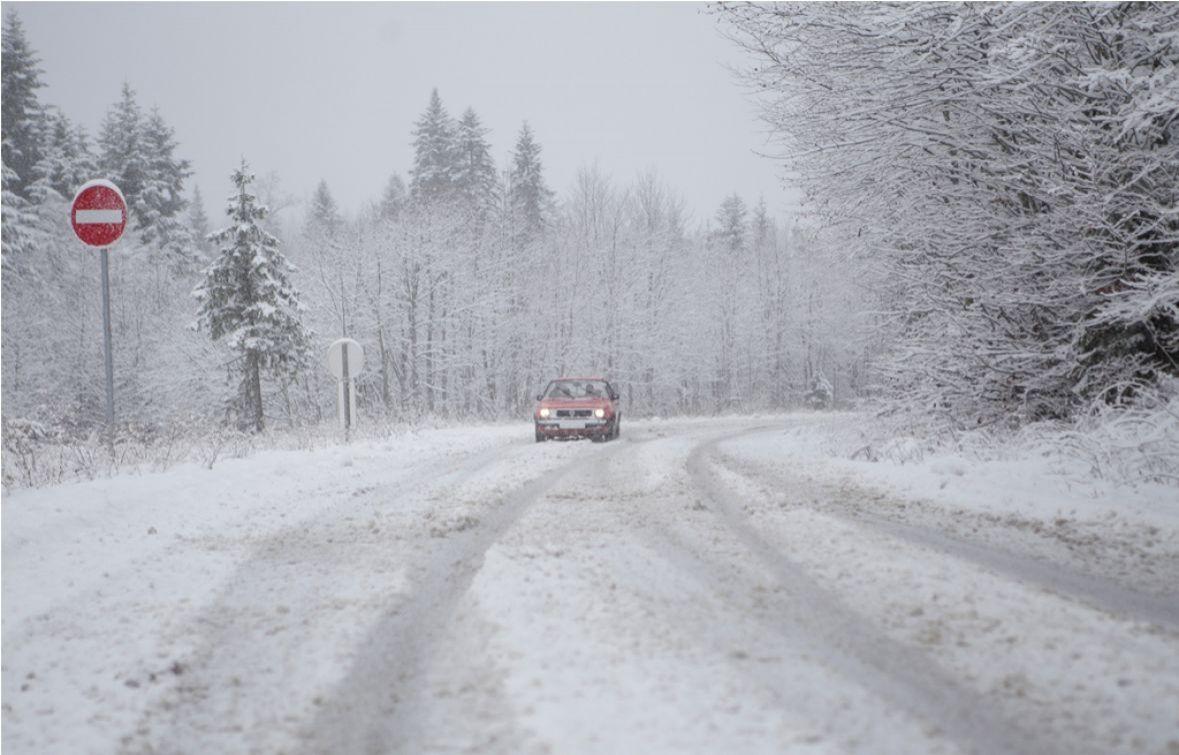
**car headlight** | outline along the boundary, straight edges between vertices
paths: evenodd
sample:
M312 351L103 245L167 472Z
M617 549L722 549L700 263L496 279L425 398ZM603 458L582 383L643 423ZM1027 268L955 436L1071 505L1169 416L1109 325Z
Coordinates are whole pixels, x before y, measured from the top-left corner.
M539 416L542 418L548 418L550 415L550 410L547 408L541 408L539 411Z
M597 418L604 418L605 414L605 410L601 408L597 408L599 409L595 409L594 413Z

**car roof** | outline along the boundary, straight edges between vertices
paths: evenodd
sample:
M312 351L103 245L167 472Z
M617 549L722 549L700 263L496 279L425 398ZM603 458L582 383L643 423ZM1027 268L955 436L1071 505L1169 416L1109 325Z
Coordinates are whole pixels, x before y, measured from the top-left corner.
M554 379L557 381L597 381L608 382L607 378L599 376L591 376L585 377L572 376L568 377L561 377Z

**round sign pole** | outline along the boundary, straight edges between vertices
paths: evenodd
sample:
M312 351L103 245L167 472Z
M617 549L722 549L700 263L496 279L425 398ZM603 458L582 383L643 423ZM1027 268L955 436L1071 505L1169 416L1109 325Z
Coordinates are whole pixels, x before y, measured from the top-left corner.
M350 441L350 431L356 420L354 377L362 372L364 365L363 349L355 340L348 338L341 338L332 343L328 348L327 362L328 370L339 380L338 395L339 405L338 416L345 433L345 442Z
M350 408L351 400L351 377L349 369L348 348L341 349L342 365L343 406L345 437L346 444L350 441L350 432L352 421Z
M114 404L114 389L112 343L112 331L110 313L109 252L109 247L103 247L99 250L100 256L103 324L104 341L105 381L105 406L106 422L109 427L113 427L115 421Z
M71 205L70 218L74 232L85 245L99 248L100 258L105 370L105 412L108 429L113 427L115 419L112 338L110 310L109 249L123 234L127 220L127 206L121 191L113 183L103 180L93 180L83 185L78 191Z

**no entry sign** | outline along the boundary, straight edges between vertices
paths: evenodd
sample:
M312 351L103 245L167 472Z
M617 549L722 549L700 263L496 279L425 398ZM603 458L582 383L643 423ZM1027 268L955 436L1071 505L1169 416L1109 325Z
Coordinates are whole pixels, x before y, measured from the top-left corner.
M123 235L127 220L127 204L121 192L111 181L99 179L87 182L76 193L70 209L70 220L74 232L84 244L99 248L100 259L106 388L106 416L108 429L114 427L114 385L110 310L109 247Z
M127 222L126 201L117 186L107 180L95 180L87 183L80 188L73 201L71 209L71 221L74 232L85 244L98 247L109 246L119 239L123 233Z
M334 376L339 380L355 378L364 368L364 356L362 347L355 340L348 338L341 338L332 343L329 348L327 360L327 366ZM347 365L347 377L345 373L345 365ZM345 351L347 357L345 361Z

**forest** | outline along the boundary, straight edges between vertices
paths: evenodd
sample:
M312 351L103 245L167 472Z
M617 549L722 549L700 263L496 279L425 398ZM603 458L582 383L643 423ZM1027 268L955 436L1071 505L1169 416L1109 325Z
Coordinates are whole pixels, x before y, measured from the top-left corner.
M343 216L324 182L302 204L284 191L273 173L254 179L246 189L270 213L301 210L302 221L288 237L280 224L258 220L275 239L276 268L289 276L290 299L281 303L306 336L281 345L286 354L262 374L265 424L296 425L335 416L336 384L321 363L328 343L346 334L363 344L369 366L357 382L362 414L374 418L526 416L532 399L548 380L561 374L610 374L638 414L789 406L799 403L815 381L831 381L850 398L865 381L859 345L839 336L847 308L815 258L811 233L800 222L774 219L763 203L732 195L710 218L692 219L673 189L651 171L626 184L587 166L562 196L546 185L540 137L522 123L512 153L497 166L478 114L468 108L456 119L434 91L410 135L416 155L406 178L392 171L386 191L355 217ZM4 393L6 418L25 418L69 432L87 432L102 422L101 336L96 257L78 244L66 220L73 191L91 176L105 176L121 187L129 203L132 227L112 255L118 420L151 428L178 423L253 422L243 384L243 354L196 325L199 303L192 294L225 247L215 234L238 220L209 216L163 113L145 110L128 83L93 139L61 112L39 101L36 54L12 14L5 29ZM218 190L233 211L239 195L228 177Z
M631 416L859 407L928 435L1132 421L1151 430L1152 459L1174 452L1179 329L1179 6L1164 4L721 4L710 9L722 31L747 52L749 64L739 75L776 139L774 158L807 195L803 213L781 218L758 197L729 196L712 214L697 218L654 170L617 178L587 163L570 187L550 187L545 177L543 140L521 117L513 150L496 161L481 117L430 91L410 134L415 157L403 174L389 165L387 189L356 214L341 212L327 183L287 191L276 174L247 162L207 194L226 198L226 215L209 214L166 114L141 103L131 81L117 94L95 136L43 99L38 55L15 13L5 15L3 38L3 412L6 448L44 439L70 443L103 433L102 335L96 255L76 241L66 220L73 191L90 177L106 177L121 187L130 207L130 228L111 255L117 436L140 439L326 425L335 419L336 384L323 365L327 344L345 335L362 343L368 363L357 384L362 424L527 418L532 399L548 380L562 374L606 374L621 387Z

